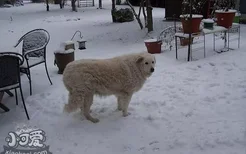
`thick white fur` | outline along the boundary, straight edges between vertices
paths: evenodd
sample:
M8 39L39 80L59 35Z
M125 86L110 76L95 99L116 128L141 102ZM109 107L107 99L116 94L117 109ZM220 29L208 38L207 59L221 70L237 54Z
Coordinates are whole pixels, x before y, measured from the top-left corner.
M75 111L80 108L86 119L91 121L95 123L99 121L98 119L94 118L90 115L90 108L93 102L93 96L96 95L103 96L116 95L118 102L118 110L122 110L124 116L130 115L127 111L129 104L133 94L141 89L147 78L153 73L155 65L155 57L147 52L142 53L137 53L125 55L107 59L83 59L71 62L66 67L63 74L63 81L65 86L69 93L68 105L66 103L63 110L69 113Z

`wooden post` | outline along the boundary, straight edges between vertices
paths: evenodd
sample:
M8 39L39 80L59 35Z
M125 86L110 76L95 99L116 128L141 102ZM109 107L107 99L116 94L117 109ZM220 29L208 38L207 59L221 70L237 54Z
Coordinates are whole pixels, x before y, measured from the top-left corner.
M102 9L102 0L99 0L99 9Z
M80 5L80 0L78 0L77 2L77 6L79 9Z
M114 12L116 9L116 7L115 0L112 0L112 11L111 9L112 21L115 22L116 22L115 15L114 17Z
M71 0L72 6L72 11L78 12L77 11L76 4L76 0Z
M49 2L50 1L46 0L46 10L49 11Z
M151 5L149 0L146 1L147 9L147 22L148 32L154 31L153 30L153 24L152 9L153 9Z
M189 37L188 52L188 61L190 61L191 55L191 41L192 27L192 0L190 0L190 13L189 17L190 15L189 20L189 26L190 24L189 28L190 26Z

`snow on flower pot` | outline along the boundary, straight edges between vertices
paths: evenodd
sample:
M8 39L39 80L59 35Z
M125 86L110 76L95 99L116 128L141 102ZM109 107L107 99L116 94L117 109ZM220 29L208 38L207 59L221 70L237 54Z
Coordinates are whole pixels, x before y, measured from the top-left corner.
M200 30L200 26L203 16L203 15L194 14L192 15L191 24L192 27L190 27L190 19L189 21L190 15L188 14L183 14L185 15L180 15L181 20L183 29L184 34L185 33L198 33Z
M160 40L154 39L151 39L143 41L145 42L145 46L147 47L148 53L154 54L157 53L161 53L161 51L162 41Z
M222 26L226 28L230 28L232 25L235 15L237 11L235 10L230 10L226 11L222 10L216 10L215 13L217 20L217 24L218 26Z
M206 19L202 20L203 22L204 28L209 29L213 29L214 24L214 20L212 19Z
M54 64L57 65L57 66L59 70L58 69L58 74L63 74L63 72L65 68L68 63L74 61L74 56L75 46L73 41L68 41L61 43L60 49L56 50L54 53L55 57Z
M73 61L74 61L74 49L69 49L67 50L58 50L54 52L55 56L55 63L57 66L59 70L58 69L58 74L63 74L63 72L67 64Z

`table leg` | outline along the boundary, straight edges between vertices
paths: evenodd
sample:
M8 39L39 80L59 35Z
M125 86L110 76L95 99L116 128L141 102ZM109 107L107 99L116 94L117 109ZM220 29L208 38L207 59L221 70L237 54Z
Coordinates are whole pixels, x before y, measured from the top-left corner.
M178 51L177 46L177 37L175 37L175 42L176 54L176 59L178 59L178 56L177 49Z
M215 32L213 35L213 49L215 52Z
M238 48L240 48L240 27L239 25L238 32L239 36L238 37Z
M206 45L205 38L205 34L204 36L204 59L206 56Z
M227 36L225 31L224 33L224 48L226 48L227 44L226 46L227 42Z

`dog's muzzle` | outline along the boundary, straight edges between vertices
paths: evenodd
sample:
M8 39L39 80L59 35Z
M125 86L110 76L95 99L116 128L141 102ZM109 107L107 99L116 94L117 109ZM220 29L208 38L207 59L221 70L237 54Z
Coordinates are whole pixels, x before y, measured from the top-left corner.
M152 74L154 72L154 68L151 68L150 71Z

